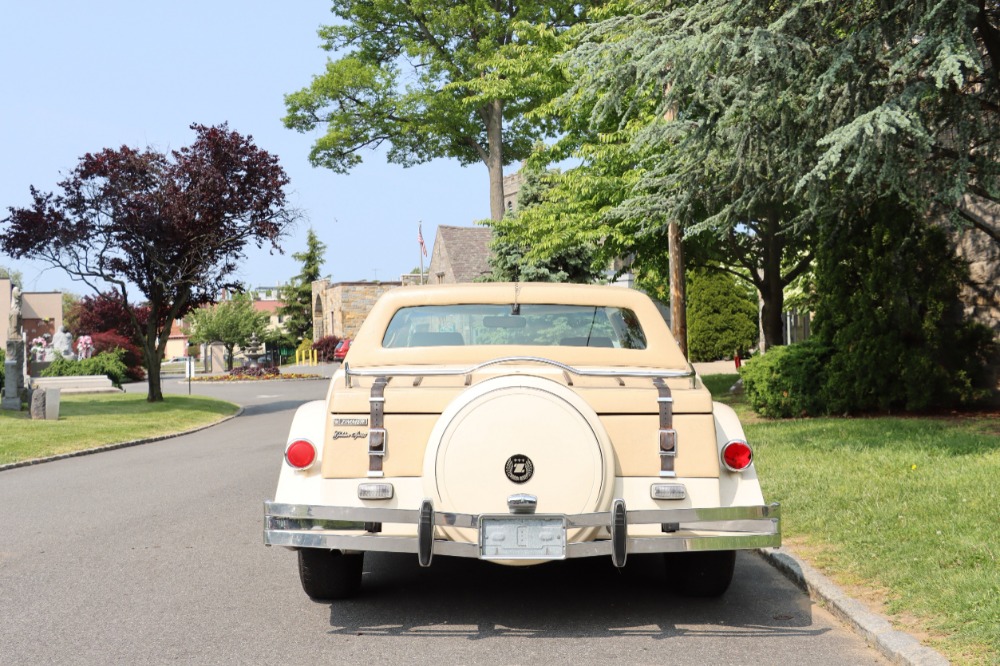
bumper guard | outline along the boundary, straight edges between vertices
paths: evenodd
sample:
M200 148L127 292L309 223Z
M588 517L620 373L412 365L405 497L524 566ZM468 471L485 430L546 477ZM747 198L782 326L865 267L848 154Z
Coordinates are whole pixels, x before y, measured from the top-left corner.
M431 500L423 500L420 510L356 507L321 506L265 502L264 544L297 548L320 548L350 551L417 553L421 566L429 566L434 555L483 559L479 544L434 537L434 526L442 526L479 529L480 515L435 511ZM615 500L611 511L563 516L566 528L606 527L610 538L565 544L565 558L611 556L615 566L623 566L628 554L749 549L781 546L780 506L776 504L756 506L643 510L627 511L623 500ZM364 531L366 523L412 524L417 526L417 536L389 536ZM628 526L634 524L661 524L665 534L654 536L628 536Z

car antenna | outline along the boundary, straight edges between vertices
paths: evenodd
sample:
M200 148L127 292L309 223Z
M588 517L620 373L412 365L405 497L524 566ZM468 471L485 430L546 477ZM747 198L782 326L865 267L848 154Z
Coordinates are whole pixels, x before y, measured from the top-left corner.
M515 316L520 315L520 305L518 299L520 288L520 283L515 281L514 288L514 301L511 308L511 315Z

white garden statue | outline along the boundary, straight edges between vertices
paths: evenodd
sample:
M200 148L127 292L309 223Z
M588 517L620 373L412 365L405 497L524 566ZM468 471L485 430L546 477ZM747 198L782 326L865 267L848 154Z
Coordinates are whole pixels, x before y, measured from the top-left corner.
M56 355L65 358L74 358L75 356L72 347L73 337L64 325L54 336L52 342L53 349Z

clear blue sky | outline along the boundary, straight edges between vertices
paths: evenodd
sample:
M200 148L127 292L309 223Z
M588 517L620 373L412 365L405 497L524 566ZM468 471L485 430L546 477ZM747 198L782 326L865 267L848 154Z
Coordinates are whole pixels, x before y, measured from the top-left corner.
M30 184L49 192L86 152L124 145L171 150L193 142L190 123L216 124L227 121L232 129L253 136L257 145L278 156L290 177L290 202L306 216L283 243L284 256L251 250L239 278L253 286L267 286L286 281L300 270L290 253L304 249L306 231L311 225L328 247L323 271L335 281L393 280L418 265L417 224L421 220L429 252L438 224L466 226L489 216L487 172L485 166L460 167L457 162L440 160L408 169L386 164L383 154L366 152L364 164L345 177L312 167L306 158L314 137L283 128L284 95L304 87L325 65L328 54L320 49L316 29L331 20L329 0L171 0L167 2L109 0L22 2L4 0L0 21L0 205L0 217L7 216L7 207L28 205ZM89 288L42 264L16 261L0 252L0 265L21 271L29 291L68 290L83 295Z

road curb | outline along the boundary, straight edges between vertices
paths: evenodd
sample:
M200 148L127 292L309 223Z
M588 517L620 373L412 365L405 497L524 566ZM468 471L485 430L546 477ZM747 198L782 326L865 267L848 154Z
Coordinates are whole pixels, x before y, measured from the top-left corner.
M236 413L214 422L183 431L154 437L113 444L56 455L0 465L0 472L18 468L25 467L71 458L140 445L169 439L195 433L239 417L244 413L244 408L240 406Z
M786 550L768 548L757 550L760 556L802 589L815 601L821 602L830 612L864 638L892 663L910 666L945 666L950 663L942 654L921 644L916 638L904 632L894 629L887 619L871 611L862 603L850 597L825 576L808 564Z

